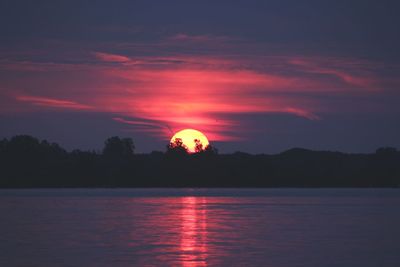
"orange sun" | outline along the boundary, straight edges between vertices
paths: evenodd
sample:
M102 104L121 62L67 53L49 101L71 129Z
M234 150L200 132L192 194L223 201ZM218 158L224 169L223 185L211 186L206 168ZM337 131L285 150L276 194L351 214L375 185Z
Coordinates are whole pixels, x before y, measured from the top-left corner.
M182 141L183 145L186 146L189 153L193 153L198 152L205 149L209 144L209 142L206 136L201 132L197 130L191 129L185 129L175 133L173 137L171 138L170 143L173 144L178 140Z

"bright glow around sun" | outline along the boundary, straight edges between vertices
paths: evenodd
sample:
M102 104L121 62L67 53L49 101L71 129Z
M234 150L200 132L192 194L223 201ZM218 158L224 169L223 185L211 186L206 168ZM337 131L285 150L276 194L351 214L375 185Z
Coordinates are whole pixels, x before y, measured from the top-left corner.
M174 135L169 142L174 143L176 139L181 139L184 145L188 148L188 152L191 153L195 153L196 151L196 141L194 140L198 140L204 150L209 144L209 142L206 136L201 132L197 130L191 129L184 129L174 134Z

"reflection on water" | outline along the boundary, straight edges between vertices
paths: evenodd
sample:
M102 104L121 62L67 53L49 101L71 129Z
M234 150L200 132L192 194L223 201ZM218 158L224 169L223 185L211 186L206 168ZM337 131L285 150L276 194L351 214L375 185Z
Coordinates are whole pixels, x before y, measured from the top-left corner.
M182 197L181 221L180 246L182 264L184 267L207 266L206 262L207 256L207 224L206 201L205 197Z
M146 197L144 192L139 196L126 196L126 192L119 196L114 190L112 195L95 195L89 196L63 193L63 197L45 196L23 196L19 193L0 196L0 266L14 267L21 266L61 267L74 266L124 267L139 266L180 266L184 267L207 266L269 266L280 267L303 266L350 266L354 267L391 266L400 266L399 242L400 236L400 214L398 210L400 197L398 193L385 197L385 191L379 195L354 191L354 196L326 196L324 192L308 194L306 189L295 196L284 190L271 196L268 190L258 192L256 196L236 196L234 189L229 197L224 190L224 196L174 196L158 196L151 193Z
M209 242L208 238L207 197L173 197L161 198L157 197L155 198L135 198L128 200L129 205L137 212L141 208L141 215L135 214L134 217L139 218L143 222L141 224L135 223L135 227L130 228L130 247L133 248L138 257L137 261L142 267L149 263L149 259L147 256L150 252L156 261L152 264L158 265L191 267L202 266L208 266L210 249L214 248ZM221 252L216 252L215 246L213 253L219 253L219 257L225 255Z

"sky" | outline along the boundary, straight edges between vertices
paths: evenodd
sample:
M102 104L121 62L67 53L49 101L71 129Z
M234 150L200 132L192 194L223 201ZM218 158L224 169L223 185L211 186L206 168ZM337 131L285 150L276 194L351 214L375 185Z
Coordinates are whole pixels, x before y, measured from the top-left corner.
M0 0L0 139L19 134L28 134L57 143L68 149L101 150L105 139L111 136L132 137L139 153L147 153L155 150L164 151L172 135L181 129L192 128L201 131L222 154L240 151L251 153L278 153L294 147L359 153L372 152L385 145L400 148L400 21L398 1L267 1L160 1L68 1L52 0L38 1Z

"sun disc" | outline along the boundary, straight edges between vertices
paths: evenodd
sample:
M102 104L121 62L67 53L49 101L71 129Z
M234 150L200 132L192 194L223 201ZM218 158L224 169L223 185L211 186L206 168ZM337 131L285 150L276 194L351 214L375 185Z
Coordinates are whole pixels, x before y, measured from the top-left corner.
M171 138L170 143L174 143L176 139L181 139L182 143L187 147L189 153L194 153L199 151L196 151L196 139L200 145L201 143L202 149L205 149L209 144L209 142L206 136L201 132L197 130L193 129L185 129L175 133L173 137Z

